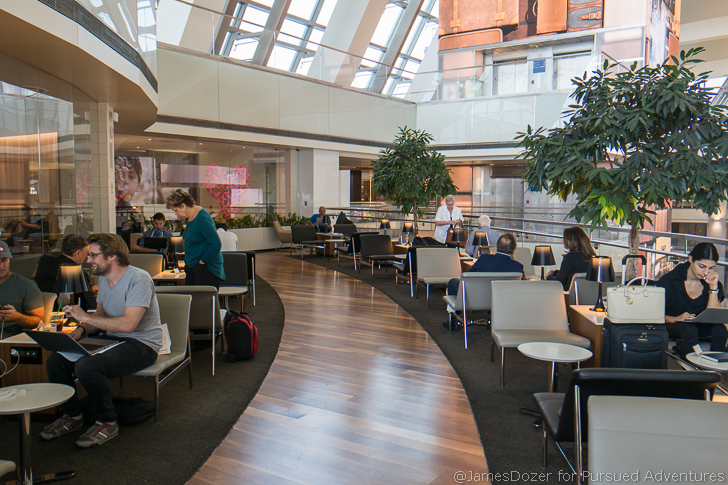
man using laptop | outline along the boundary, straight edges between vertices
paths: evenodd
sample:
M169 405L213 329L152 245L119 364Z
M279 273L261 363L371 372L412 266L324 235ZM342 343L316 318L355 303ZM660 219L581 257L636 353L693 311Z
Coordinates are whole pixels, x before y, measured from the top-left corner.
M325 206L320 206L317 214L315 214L309 219L309 223L316 226L317 232L329 232L331 229L331 218L326 214L326 210Z
M57 353L50 354L46 364L49 381L74 386L74 376L81 382L88 393L97 420L76 442L77 446L84 448L98 446L119 434L116 411L112 402L108 379L129 375L154 363L162 343L162 332L158 304L151 276L145 271L130 265L128 248L120 236L112 234L92 234L89 239L88 261L92 266L92 273L100 277L96 312L92 314L87 313L77 306L66 306L62 310L81 324L69 335L77 341L90 333L102 330L108 338L123 342L104 352L82 357L74 362ZM39 433L42 439L49 440L80 430L83 425L83 410L76 394L70 400L60 406L64 415Z
M165 214L158 212L152 216L152 229L144 232L138 243L132 245L131 250L134 252L159 252L160 250L152 248L147 248L145 244L146 239L154 237L155 238L161 237L166 238L168 242L172 236L171 232L164 229L165 220Z

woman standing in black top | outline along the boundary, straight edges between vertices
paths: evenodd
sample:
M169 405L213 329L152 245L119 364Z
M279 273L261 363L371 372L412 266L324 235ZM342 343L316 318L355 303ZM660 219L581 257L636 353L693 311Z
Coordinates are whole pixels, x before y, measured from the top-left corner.
M724 324L693 323L694 318L707 308L718 308L724 297L723 287L715 270L719 255L716 247L711 243L698 243L690 253L688 262L680 264L659 279L657 285L665 288L665 296L666 304L665 319L668 332L671 338L677 341L677 350L682 359L691 352L700 339L711 340L711 350L726 351L726 343L728 339L728 332Z
M547 276L547 280L556 280L562 283L564 290L568 291L574 274L579 273L585 273L589 266L592 257L597 256L591 245L590 239L584 230L579 227L569 227L564 230L563 235L563 242L564 246L568 251L563 257L561 265L559 270L550 271Z

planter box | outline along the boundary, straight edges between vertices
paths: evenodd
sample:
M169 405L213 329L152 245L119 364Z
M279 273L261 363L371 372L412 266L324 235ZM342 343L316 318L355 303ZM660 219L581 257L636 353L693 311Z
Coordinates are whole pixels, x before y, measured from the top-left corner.
M273 227L262 227L258 228L229 229L238 236L237 247L237 251L274 249L279 247L280 243L274 231Z

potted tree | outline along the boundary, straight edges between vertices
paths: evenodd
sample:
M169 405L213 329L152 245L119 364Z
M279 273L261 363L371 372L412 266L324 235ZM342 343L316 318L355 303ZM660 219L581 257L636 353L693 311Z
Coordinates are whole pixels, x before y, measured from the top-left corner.
M423 130L410 129L406 126L400 130L391 147L381 150L379 158L370 164L373 170L371 184L373 190L385 197L388 203L398 206L402 214L406 215L413 212L415 231L418 227L418 218L424 215L423 209L436 197L454 193L457 189L452 180L450 171L445 164L445 156L427 146L434 138Z
M571 81L577 86L572 96L577 101L563 114L568 118L563 127L549 129L528 127L526 132L518 135L523 152L520 156L529 164L522 178L532 190L543 190L564 200L573 193L577 204L568 215L579 221L591 222L592 229L599 225L606 227L609 220L619 225L630 224L629 247L631 254L638 254L639 231L657 208L666 208L673 202L689 201L708 215L716 212L728 189L728 126L726 122L727 107L711 105L710 91L703 85L709 73L695 74L690 67L701 61L695 57L704 48L695 48L657 66L637 68L635 63L627 71L617 72L618 65L607 62L589 77L577 78ZM627 273L635 274L634 265Z

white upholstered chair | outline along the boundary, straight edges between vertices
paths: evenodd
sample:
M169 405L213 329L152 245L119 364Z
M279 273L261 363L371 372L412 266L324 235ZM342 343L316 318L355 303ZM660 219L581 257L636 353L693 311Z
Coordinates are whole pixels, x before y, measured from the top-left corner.
M152 365L133 374L134 376L153 377L155 381L155 413L154 418L157 423L159 411L159 391L169 380L180 372L186 367L188 371L189 385L192 389L191 356L189 333L190 311L192 296L179 294L157 294L158 299L161 322L167 325L170 334L171 350L169 354L159 355L156 361Z
M586 348L590 348L590 341L584 337L572 334L569 330L563 287L559 281L492 281L491 336L491 362L493 362L495 345L499 348L501 355L501 387L504 386L505 348L514 348L523 343L532 342L554 342L574 345Z
M445 295L443 299L448 307L448 318L449 324L454 317L463 324L465 348L468 348L467 326L474 312L486 312L492 309L492 299L491 282L497 280L518 280L522 279L522 273L504 273L474 272L472 273L463 273L460 278L457 295ZM455 312L461 312L460 316Z
M454 248L435 248L419 247L416 250L417 266L417 280L416 297L418 297L419 287L420 284L426 286L426 305L429 309L429 293L430 285L445 285L453 278L459 278L461 274L461 269L458 249Z

